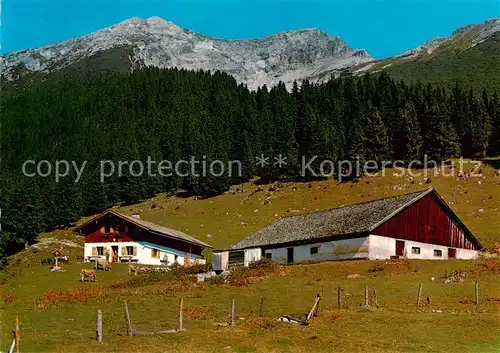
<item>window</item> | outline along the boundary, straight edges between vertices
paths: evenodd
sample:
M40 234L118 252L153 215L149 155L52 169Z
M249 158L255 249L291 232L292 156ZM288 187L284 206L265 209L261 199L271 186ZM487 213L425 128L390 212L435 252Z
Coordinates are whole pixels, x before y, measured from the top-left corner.
M97 254L100 256L104 255L104 248L102 247L97 247Z
M154 258L160 258L160 250L156 249L151 249L151 257Z
M311 247L310 250L310 254L317 254L318 252L319 247Z
M442 250L439 250L435 249L433 253L435 257L442 257Z
M126 249L127 255L132 256L133 256L133 246L126 246Z
M412 254L420 254L420 250L421 251L419 247L412 247Z
M265 253L265 258L268 259L272 259L272 253L268 252L269 253Z

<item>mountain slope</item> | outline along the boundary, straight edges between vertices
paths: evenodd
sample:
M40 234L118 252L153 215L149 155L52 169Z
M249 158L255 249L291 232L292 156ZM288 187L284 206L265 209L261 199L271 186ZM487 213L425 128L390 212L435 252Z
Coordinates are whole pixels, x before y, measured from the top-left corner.
M151 66L163 68L175 67L194 70L219 70L233 75L239 83L247 84L250 89L254 89L265 84L272 86L283 80L289 87L294 80L308 79L316 82L328 79L332 73L337 70L372 60L365 50L353 50L342 40L315 29L308 29L285 32L259 39L235 40L226 40L206 37L184 29L170 22L157 17L146 19L134 18L80 38L73 39L36 49L30 49L3 56L4 71L3 76L8 80L13 80L34 72L49 73L98 55L104 59L108 52L119 47L127 47L131 49L126 62L119 65L129 69L144 66Z
M500 18L489 20L482 24L465 26L455 31L451 36L433 39L412 50L391 58L361 64L353 68L353 72L358 75L367 72L385 71L396 79L402 79L412 82L419 81L426 83L444 84L449 87L453 87L457 81L466 86L479 90L487 88L500 89L500 29Z

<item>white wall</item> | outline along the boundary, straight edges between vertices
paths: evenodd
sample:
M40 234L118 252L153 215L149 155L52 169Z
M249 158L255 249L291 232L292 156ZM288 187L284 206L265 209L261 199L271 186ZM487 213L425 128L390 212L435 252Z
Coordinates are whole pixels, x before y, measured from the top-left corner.
M214 271L224 271L228 269L229 259L229 251L225 250L227 251L218 252L214 252L212 255L212 267Z
M294 263L307 262L315 262L331 260L336 260L359 259L368 258L369 245L368 244L368 237L360 237L362 238L335 240L335 241L323 242L305 245L294 246ZM283 264L287 264L287 249L290 247L282 247L284 248L266 249L263 254L271 253L272 260ZM318 247L318 252L315 254L311 254L309 250L313 247Z
M390 259L391 256L395 256L396 240L401 240L405 242L404 257L410 259L431 259L435 260L448 259L448 248L450 247L400 239L391 238L375 235L369 235L369 259L373 260L384 259ZM472 250L456 248L456 259L473 259L479 257L479 252L475 250ZM443 256L439 257L434 256L434 250L441 250ZM420 248L420 254L412 254L412 247Z
M118 246L118 252L119 258L121 255L122 247L131 246L137 247L137 256L132 258L139 260L136 262L140 264L153 265L171 265L176 262L180 265L184 265L185 261L184 256L177 256L177 261L175 258L175 254L163 251L160 251L160 258L153 258L151 255L152 252L150 247L144 247L138 243L132 242L101 242L99 243L85 243L84 248L84 254L85 260L88 256L92 256L92 247L103 247L111 253L112 246ZM206 260L204 259L199 259L196 261L200 264L204 264ZM191 257L191 263L193 263L197 260L193 257ZM166 257L167 262L161 262L163 261Z
M253 262L261 260L262 256L262 252L261 248L253 248L251 249L245 249L244 252L244 267L248 267L251 262Z

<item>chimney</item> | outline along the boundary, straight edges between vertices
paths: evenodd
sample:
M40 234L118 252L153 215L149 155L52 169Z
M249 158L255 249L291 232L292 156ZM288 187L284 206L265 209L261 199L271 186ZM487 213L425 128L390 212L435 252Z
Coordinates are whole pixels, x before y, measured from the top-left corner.
M140 219L140 214L137 213L135 214L130 215L134 218L139 219Z

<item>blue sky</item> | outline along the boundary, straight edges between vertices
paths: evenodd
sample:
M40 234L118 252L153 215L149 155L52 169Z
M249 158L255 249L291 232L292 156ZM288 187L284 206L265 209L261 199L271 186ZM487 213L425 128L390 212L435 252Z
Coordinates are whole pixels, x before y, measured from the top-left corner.
M224 38L241 38L260 37L286 30L310 27L315 27L342 38L353 48L365 48L373 57L380 58L398 54L435 37L448 35L462 25L482 22L488 18L500 16L500 0L2 0L1 36L2 54L31 47L37 47L86 34L132 17L144 17L159 16L202 34Z

